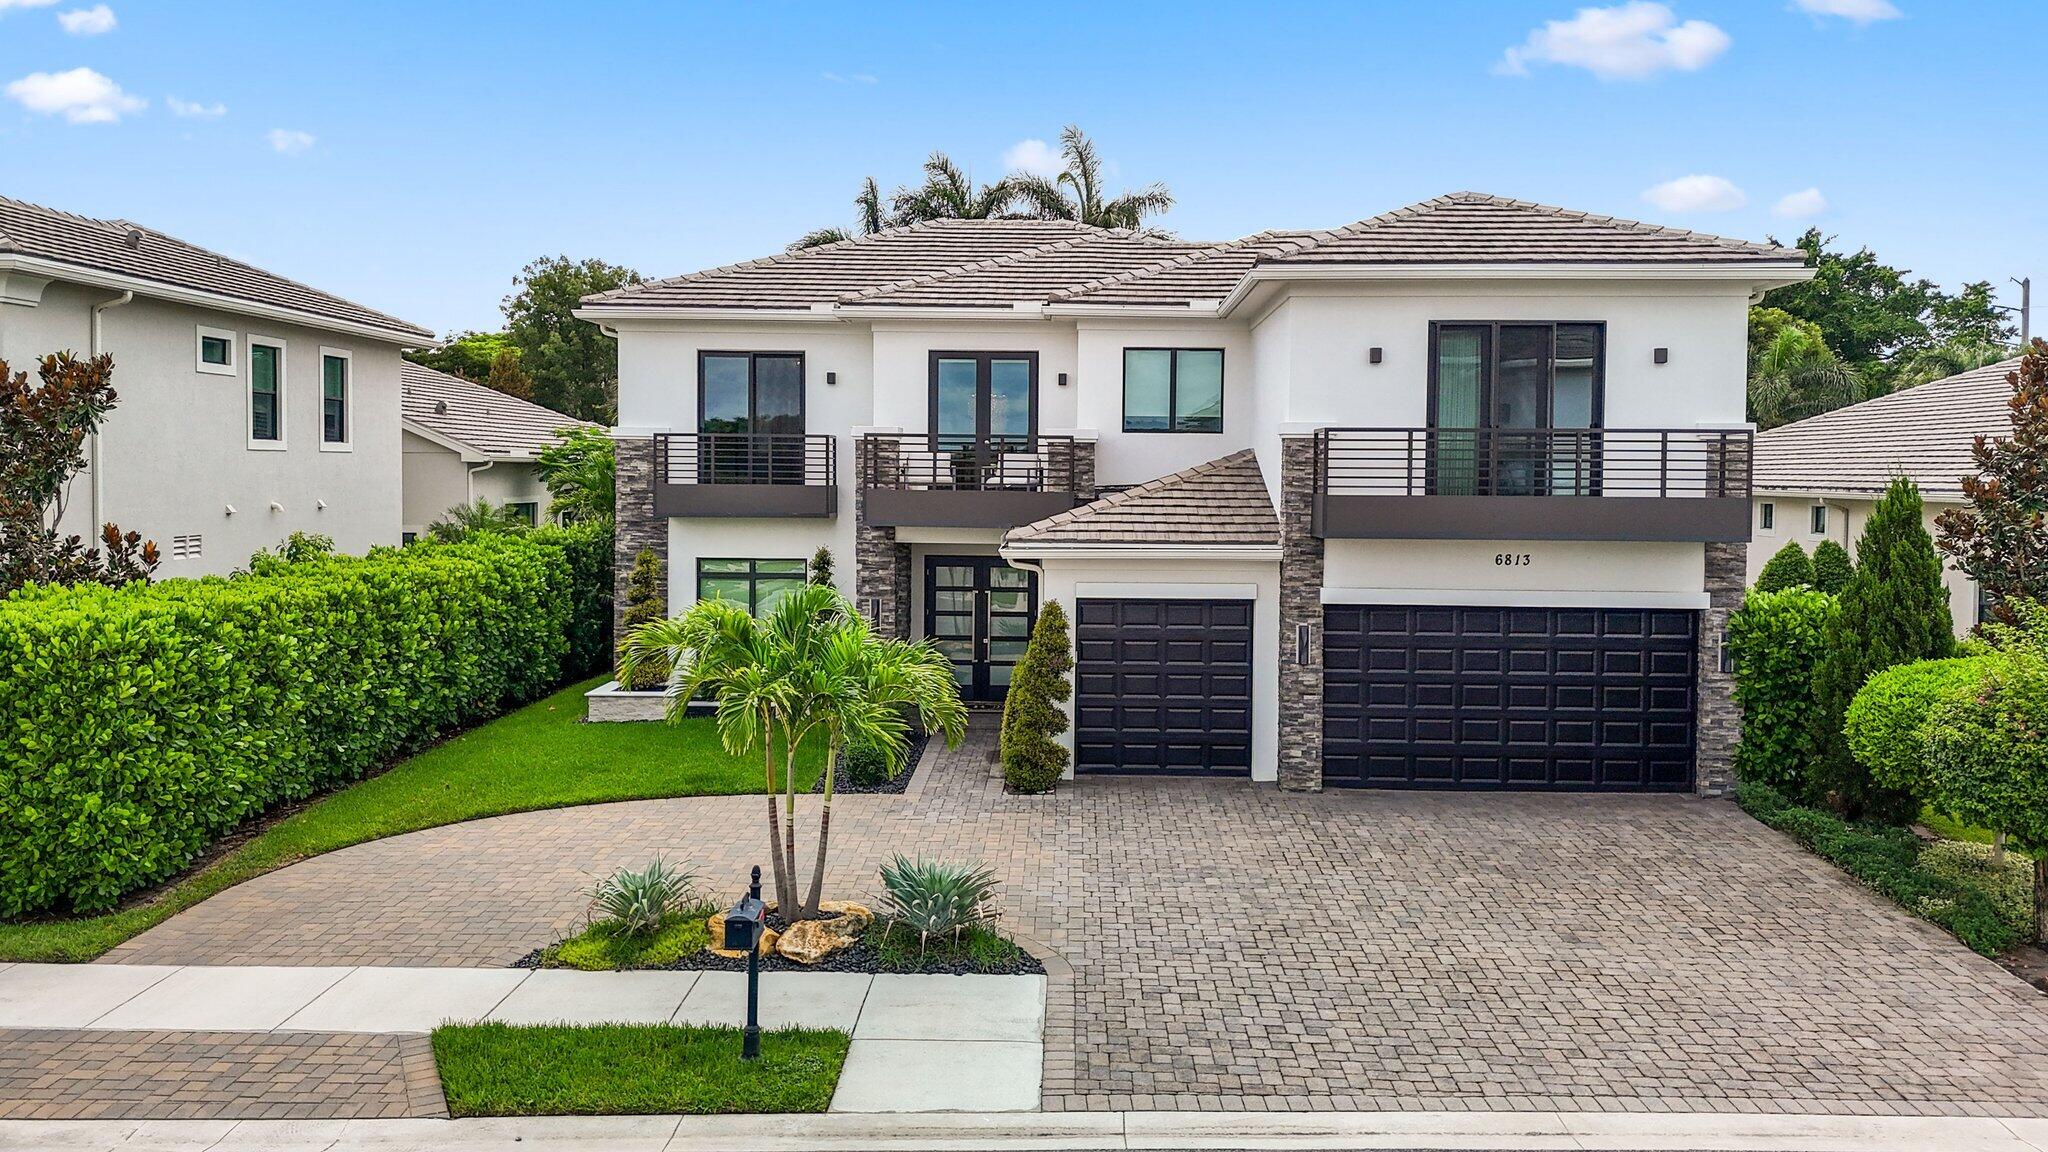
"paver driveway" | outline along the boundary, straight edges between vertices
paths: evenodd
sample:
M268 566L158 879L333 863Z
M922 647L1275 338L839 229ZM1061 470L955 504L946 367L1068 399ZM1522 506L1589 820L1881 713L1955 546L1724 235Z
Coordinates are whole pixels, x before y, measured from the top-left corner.
M869 894L878 861L896 851L989 862L1002 874L1012 926L1057 950L1074 968L1048 1004L1046 1108L1705 1110L2048 1115L2048 998L1862 889L1725 802L1663 797L1336 793L1285 796L1268 786L1201 780L1087 779L1047 798L1004 797L991 771L992 734L980 727L965 746L937 758L918 796L841 798L834 811L834 892ZM730 896L759 853L763 799L752 797L629 803L504 817L403 836L326 855L227 891L116 950L109 962L502 965L576 925L595 875L660 853L693 864Z

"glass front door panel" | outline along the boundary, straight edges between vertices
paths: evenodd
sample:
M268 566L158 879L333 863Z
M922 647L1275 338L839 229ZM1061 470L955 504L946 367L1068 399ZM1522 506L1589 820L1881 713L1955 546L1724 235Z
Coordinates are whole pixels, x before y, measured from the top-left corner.
M926 633L953 664L954 678L964 698L973 701L999 701L1007 689L1014 665L1020 661L1036 617L1036 577L992 557L933 557L926 562Z

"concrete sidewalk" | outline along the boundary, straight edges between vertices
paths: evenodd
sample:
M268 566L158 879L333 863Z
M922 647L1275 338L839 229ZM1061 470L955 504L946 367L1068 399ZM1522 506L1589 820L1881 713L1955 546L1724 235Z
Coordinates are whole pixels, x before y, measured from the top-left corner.
M68 1152L871 1152L1159 1152L1261 1149L1271 1152L1321 1152L1334 1149L1609 1150L1716 1152L2048 1152L2048 1121L1970 1117L1863 1117L1705 1114L1501 1113L1218 1114L1113 1112L1057 1115L624 1117L487 1120L0 1122L0 1152L59 1150Z
M727 972L586 972L555 970L346 967L206 967L17 964L0 968L0 1029L277 1034L422 1034L445 1022L742 1024L745 976ZM1046 981L1041 976L956 976L766 973L760 982L762 1027L806 1026L842 1030L854 1037L833 1103L834 1111L1029 1111L1039 1108Z

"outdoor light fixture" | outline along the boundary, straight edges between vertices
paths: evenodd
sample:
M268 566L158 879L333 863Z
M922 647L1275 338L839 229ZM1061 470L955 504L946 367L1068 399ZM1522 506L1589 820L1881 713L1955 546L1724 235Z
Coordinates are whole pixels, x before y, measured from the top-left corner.
M1383 359L1383 349L1376 346L1369 348L1368 357L1369 363L1375 365L1381 364Z
M761 873L758 865L752 868L749 893L725 913L723 946L728 950L743 950L747 958L747 1006L743 1039L742 1060L757 1060L760 1053L760 1031L758 1020L759 945L765 931L765 905L761 897Z
M1301 666L1306 666L1310 665L1311 647L1311 638L1310 625L1306 623L1297 624L1296 637L1296 663Z
M1732 675L1735 671L1735 664L1734 655L1730 646L1728 632L1724 629L1719 635L1718 643L1719 647L1719 669L1722 674Z
M1060 388L1068 386L1068 374L1063 372L1057 374L1057 384Z
M836 386L836 371L828 371L826 374L826 382L827 386Z
M1666 347L1658 347L1653 350L1653 362L1658 365L1663 365L1668 363L1669 359L1669 349Z

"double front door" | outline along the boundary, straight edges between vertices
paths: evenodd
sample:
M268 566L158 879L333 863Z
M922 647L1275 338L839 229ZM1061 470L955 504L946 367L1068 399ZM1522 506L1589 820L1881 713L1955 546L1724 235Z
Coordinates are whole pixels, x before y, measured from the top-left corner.
M967 701L1000 701L1007 691L1014 667L1021 659L1035 621L1038 593L1035 576L991 556L932 556L925 561L925 632L952 661L956 683Z

